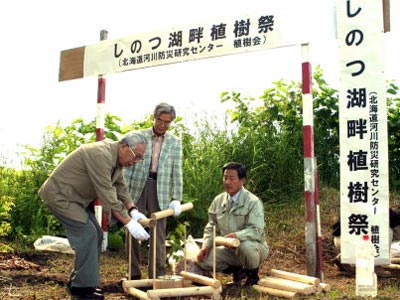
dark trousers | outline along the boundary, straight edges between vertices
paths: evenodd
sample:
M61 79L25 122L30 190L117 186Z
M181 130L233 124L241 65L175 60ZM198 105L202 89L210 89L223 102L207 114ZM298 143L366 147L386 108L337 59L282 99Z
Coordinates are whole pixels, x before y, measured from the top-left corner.
M62 224L71 247L75 250L75 256L74 269L70 277L71 282L71 286L80 287L96 287L100 285L99 262L103 237L103 233L97 221L93 212L88 209L85 209L88 215L88 219L86 223L79 222L66 218L56 212L52 212Z
M140 198L136 205L139 211L149 216L155 212L160 211L157 195L157 181L149 178L146 183ZM156 228L156 248L155 252L156 256L155 258L156 268L156 277L165 275L166 250L165 246L166 236L166 218L157 220ZM140 268L140 243L131 236L131 276L137 278L141 275ZM153 278L154 262L154 233L153 228L150 228L150 250L148 264L148 278Z

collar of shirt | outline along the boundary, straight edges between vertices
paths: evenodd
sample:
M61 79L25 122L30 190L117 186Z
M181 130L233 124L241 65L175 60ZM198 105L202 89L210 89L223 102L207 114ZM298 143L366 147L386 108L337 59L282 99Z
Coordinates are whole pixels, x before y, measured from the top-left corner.
M240 196L241 190L239 190L235 195L231 196L229 196L229 199L233 202L231 203L235 203L236 204Z
M154 126L152 129L152 138L154 139L155 138L159 138L160 137L164 138L164 137L166 133L167 132L163 133L165 134L159 135L154 132Z

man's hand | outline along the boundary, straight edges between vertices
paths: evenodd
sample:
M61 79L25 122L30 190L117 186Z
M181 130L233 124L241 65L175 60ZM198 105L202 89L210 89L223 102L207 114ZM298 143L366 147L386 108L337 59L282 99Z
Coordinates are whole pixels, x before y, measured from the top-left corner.
M138 221L141 219L146 219L146 216L138 211L137 209L133 209L132 211L131 209L130 215L133 220Z
M146 231L141 224L140 224L135 220L131 219L125 226L133 237L138 240L146 240L150 237L149 235Z
M201 249L197 256L197 261L200 262L204 260L204 259L208 257L210 250L209 246Z
M224 236L227 238L237 238L237 237L236 233L230 233Z
M178 216L181 212L182 211L181 208L181 202L177 200L174 200L170 202L169 207L170 209L171 207L174 211L174 216Z

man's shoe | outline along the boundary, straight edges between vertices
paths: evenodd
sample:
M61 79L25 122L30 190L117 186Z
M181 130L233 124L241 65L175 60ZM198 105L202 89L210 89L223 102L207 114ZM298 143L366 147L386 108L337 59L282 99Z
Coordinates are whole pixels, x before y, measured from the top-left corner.
M229 266L228 268L222 271L223 273L228 274L232 274L233 276L233 281L227 283L226 286L229 287L237 287L241 286L241 283L243 279L244 279L246 275L244 270L242 267L238 266Z
M73 286L69 288L69 291L71 295L73 300L105 300L104 295L100 289L101 292L96 292L97 288L93 287L75 287Z
M140 280L141 278L141 274L137 275L131 275L130 280Z
M100 294L104 294L103 290L102 289L98 287L93 287L95 288L90 288L88 289L93 289L94 291L95 292ZM67 284L67 286L69 293L71 293L72 283L70 279ZM73 288L76 289L76 287Z
M250 287L258 283L259 279L258 273L259 269L260 268L255 268L257 269L250 269L252 270L246 269L245 271L247 278L244 284L243 283L243 287Z

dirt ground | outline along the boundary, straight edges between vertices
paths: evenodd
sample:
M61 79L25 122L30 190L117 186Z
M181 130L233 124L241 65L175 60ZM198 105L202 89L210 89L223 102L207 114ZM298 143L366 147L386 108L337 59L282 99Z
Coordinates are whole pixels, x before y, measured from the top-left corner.
M34 251L30 252L8 253L0 253L0 299L24 300L53 299L51 300L70 299L66 289L66 284L73 265L73 255L53 252L45 252ZM336 254L331 242L323 240L323 281L329 284L332 288L330 292L301 297L304 299L351 299L354 294L354 275L342 272L338 268L332 261ZM121 280L126 275L127 265L124 251L115 252L107 251L101 255L101 284L107 299L135 299L123 291L121 285ZM267 276L270 269L278 269L302 274L306 274L304 249L285 245L271 247L270 256L260 269L260 277ZM399 282L399 271L392 271L390 275L379 278L379 299L400 299ZM230 290L223 285L222 299L277 299L264 294L259 294L254 291ZM217 272L217 277L223 284L231 278ZM145 263L142 270L146 269ZM385 287L390 287L388 291ZM346 294L350 296L342 297Z

